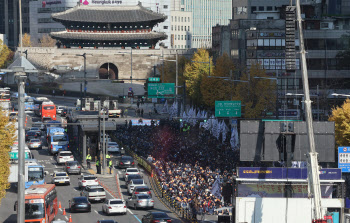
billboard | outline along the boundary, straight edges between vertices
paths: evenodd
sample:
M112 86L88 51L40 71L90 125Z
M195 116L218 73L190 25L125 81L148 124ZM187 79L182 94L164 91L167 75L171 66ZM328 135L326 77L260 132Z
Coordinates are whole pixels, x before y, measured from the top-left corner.
M338 147L338 169L339 167L342 171L343 172L350 172L350 147Z
M238 170L238 174L239 178L262 179L277 179L275 180L282 179L307 179L307 168L289 168L267 167L240 167ZM341 169L334 168L330 169L320 169L320 180L341 180Z

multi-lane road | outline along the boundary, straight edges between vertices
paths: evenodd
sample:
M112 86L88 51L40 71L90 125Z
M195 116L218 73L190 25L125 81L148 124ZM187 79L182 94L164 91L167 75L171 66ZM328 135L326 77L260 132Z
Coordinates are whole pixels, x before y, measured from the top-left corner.
M92 203L92 209L91 213L70 213L69 208L69 200L80 195L80 191L78 187L78 179L80 175L70 175L71 184L66 186L57 186L58 199L61 203L62 208L59 211L56 220L58 219L68 221L69 216L72 215L72 222L77 223L91 223L99 221L97 220L109 219L113 219L118 222L133 223L131 222L139 223L145 214L152 211L165 211L173 220L173 222L181 222L174 214L169 211L155 195L153 191L152 192L155 203L154 209L148 210L140 210L128 209L126 215L122 215L106 216L102 211L102 203ZM1 201L0 212L0 222L8 223L12 223L16 222L16 213L13 208L14 204L17 199L17 188L11 187L7 192L6 197ZM56 163L56 158L49 154L45 143L42 150L31 150L34 156L41 164L45 166L45 171L51 173L55 170L61 169L63 167ZM118 169L114 169L115 173L118 174L120 185L121 196L126 200L128 197L127 190L123 179L122 172ZM56 105L69 106L74 107L74 101L60 98L50 98ZM45 176L45 181L50 184L51 181L51 176L49 174ZM150 186L146 173L142 171L146 183ZM107 199L114 198L111 194L107 192ZM66 216L63 215L63 208L66 208ZM29 116L34 116L34 113L28 113ZM114 159L118 159L118 157L112 157ZM118 186L115 183L114 187ZM113 163L117 163L114 160ZM87 172L86 170L82 172ZM116 188L109 188L112 189Z

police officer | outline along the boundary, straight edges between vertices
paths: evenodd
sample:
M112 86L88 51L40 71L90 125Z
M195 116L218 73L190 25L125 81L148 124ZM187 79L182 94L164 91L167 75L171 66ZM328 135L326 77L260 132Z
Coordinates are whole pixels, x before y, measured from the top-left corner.
M89 169L91 169L91 160L92 158L90 154L89 153L86 157L87 167Z
M97 174L101 174L100 169L100 161L98 160L97 159L96 164Z
M111 158L111 157L108 152L106 155L106 159L108 162Z
M112 162L113 164L112 160L109 160L109 166L110 174L112 174L112 169L113 165Z

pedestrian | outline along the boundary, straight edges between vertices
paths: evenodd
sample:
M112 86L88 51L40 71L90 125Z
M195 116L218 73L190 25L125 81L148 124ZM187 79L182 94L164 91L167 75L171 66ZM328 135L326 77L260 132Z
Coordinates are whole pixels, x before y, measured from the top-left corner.
M90 154L89 153L86 157L87 167L89 169L91 169L91 160L92 158Z
M143 115L144 111L142 107L141 112L141 117L143 117Z
M98 160L97 159L96 164L97 174L98 174L102 173L100 171L100 161Z
M55 98L55 90L53 88L52 93Z
M125 110L121 109L121 116L123 119L124 115L124 111Z
M153 159L151 155L148 155L147 159L148 163L149 161L151 164Z
M145 104L144 103L144 98L141 98L141 105Z
M110 174L112 174L112 170L113 164L112 160L109 160L109 166Z
M137 108L139 108L140 103L138 99L137 104Z

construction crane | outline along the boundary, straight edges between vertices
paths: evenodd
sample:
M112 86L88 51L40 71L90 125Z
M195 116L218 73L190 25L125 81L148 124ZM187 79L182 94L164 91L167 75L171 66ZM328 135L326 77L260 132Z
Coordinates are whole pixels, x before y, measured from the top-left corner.
M308 76L304 43L302 23L300 3L300 0L296 0L296 8L298 29L299 33L300 51L301 58L302 72L303 87L305 99L304 103L305 103L306 120L308 137L310 152L308 158L308 187L310 192L313 197L313 223L325 223L327 222L324 218L323 210L321 204L321 192L319 172L318 157L318 153L316 152L314 135L312 113L310 95L309 89Z

